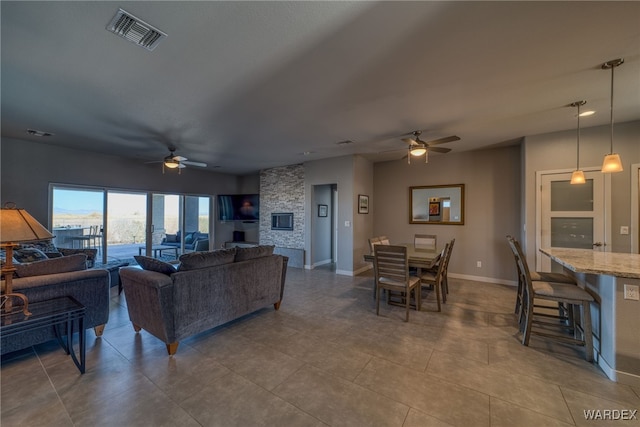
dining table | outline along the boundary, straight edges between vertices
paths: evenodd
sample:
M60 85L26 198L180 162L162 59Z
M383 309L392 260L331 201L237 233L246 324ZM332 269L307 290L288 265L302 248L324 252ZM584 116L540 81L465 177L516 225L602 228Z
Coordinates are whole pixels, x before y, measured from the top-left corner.
M408 267L417 269L417 276L420 276L423 269L431 269L437 264L441 256L442 250L444 248L435 246L410 243L401 243L393 245L401 246L405 246L407 249ZM364 255L364 261L373 263L375 258L373 253ZM374 298L376 297L377 289L376 283L374 277ZM397 304L390 300L388 303Z
M420 269L429 269L435 266L440 258L441 254L443 248L429 245L423 245L411 243L400 243L395 245L407 247L407 254L409 267ZM363 259L367 262L374 262L374 253L370 254L365 254Z

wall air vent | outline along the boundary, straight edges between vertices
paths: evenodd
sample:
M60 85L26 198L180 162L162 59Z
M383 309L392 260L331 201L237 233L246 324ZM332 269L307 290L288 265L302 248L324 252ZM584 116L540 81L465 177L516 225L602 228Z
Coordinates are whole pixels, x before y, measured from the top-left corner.
M120 8L116 14L108 25L107 30L150 51L154 50L162 39L167 38L166 34Z

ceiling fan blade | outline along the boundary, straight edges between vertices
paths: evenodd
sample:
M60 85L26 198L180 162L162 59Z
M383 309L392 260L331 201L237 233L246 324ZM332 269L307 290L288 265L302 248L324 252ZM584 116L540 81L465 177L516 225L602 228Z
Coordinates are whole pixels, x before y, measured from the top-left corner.
M207 165L206 163L190 161L181 161L181 164L200 167L207 167Z
M172 158L175 161L182 162L188 160L186 157L174 155Z
M427 142L428 145L435 145L450 142L457 141L461 139L460 137L454 135L452 136L446 137L430 141Z
M183 164L183 163L179 163L177 167L178 169L182 169L187 167Z
M428 151L432 152L443 153L447 153L451 151L451 149L442 147L430 147L429 146Z

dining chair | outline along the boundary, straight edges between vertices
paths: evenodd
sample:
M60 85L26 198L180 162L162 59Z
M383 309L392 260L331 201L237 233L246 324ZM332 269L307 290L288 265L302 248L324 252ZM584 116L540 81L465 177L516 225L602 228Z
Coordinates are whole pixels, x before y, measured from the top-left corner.
M426 270L422 272L420 277L421 285L424 284L431 285L436 290L437 311L441 311L441 294L443 294L443 279L447 263L446 262L446 257L449 252L450 243L447 243L441 252L440 261L436 270Z
M75 247L75 242L78 242L79 248L85 248L85 242L87 247L91 246L90 245L91 239L91 233L93 226L90 226L89 229L88 234L84 234L84 228L83 228L79 231L83 234L72 236L68 238L71 242L72 249L73 248Z
M399 292L404 294L404 298L406 310L405 321L408 322L409 318L409 311L411 303L411 293L413 290L416 310L420 311L421 305L420 278L409 274L407 250L406 246L386 245L379 244L374 246L374 255L376 298L376 315L379 315L380 297L380 293L383 289L389 292Z
M524 283L523 313L525 313L524 326L522 333L522 344L528 347L531 335L537 335L561 342L580 345L585 347L585 357L588 362L593 362L593 343L590 304L595 300L588 292L580 287L572 284L546 281L533 281L525 258L518 254L517 261ZM562 322L558 322L553 318L550 322L547 317L541 317L534 312L535 300L551 301L568 306L573 314L568 325ZM508 241L515 253L519 252L515 246L517 242L513 239ZM550 333L551 329L556 329L558 333ZM572 332L574 336L569 336L567 332Z
M526 259L518 240L507 234L507 239L512 250L516 264L516 268L518 273L518 283L517 296L515 304L514 312L517 315L519 324L522 325L523 317L523 303L525 283L524 285L523 271L521 272L517 261L519 256ZM566 274L562 273L540 272L534 271L529 273L533 282L544 281L570 284L578 286L574 278ZM559 304L560 317L562 318L571 316L571 313L566 313L566 308Z
M92 247L95 248L100 249L102 245L103 231L103 227L98 225L95 225L90 227L89 235L90 239L92 242Z
M414 234L414 247L420 247L434 249L437 247L437 236L429 234Z
M448 292L449 294L448 281L448 269L453 250L454 245L455 241L454 237L450 242L446 256L444 260L445 264L443 273L442 282L442 299L443 303L446 303L447 297Z
M369 238L370 253L373 254L374 252L374 246L378 244L386 245L390 245L390 242L387 236L379 236L377 237Z

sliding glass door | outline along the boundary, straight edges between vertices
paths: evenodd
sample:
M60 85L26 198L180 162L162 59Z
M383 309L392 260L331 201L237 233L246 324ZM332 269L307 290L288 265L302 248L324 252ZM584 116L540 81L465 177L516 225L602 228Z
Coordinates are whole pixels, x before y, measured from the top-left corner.
M185 196L173 194L163 194L153 193L152 198L152 204L151 245L148 253L153 256L169 256L175 253L179 254L196 250L208 249L210 197L197 196ZM169 247L177 247L177 252L171 251Z
M75 188L54 188L52 192L51 227L51 232L55 236L53 242L57 247L66 248L80 248L91 247L99 249L100 240L91 237L93 230L102 230L104 225L104 194L102 190L95 190Z
M107 259L115 259L120 260L133 258L134 255L144 254L146 245L147 193L139 193L116 191L107 191L107 208L106 239L108 243L107 248Z
M51 196L50 217L52 233L56 236L54 242L58 247L93 248L98 249L97 264L113 261L135 263L133 256L141 254L156 257L168 261L176 259L180 254L197 250L207 250L210 246L209 242L211 197L207 196L151 193L121 190L59 185L52 184L50 191ZM98 234L99 238L89 237Z

